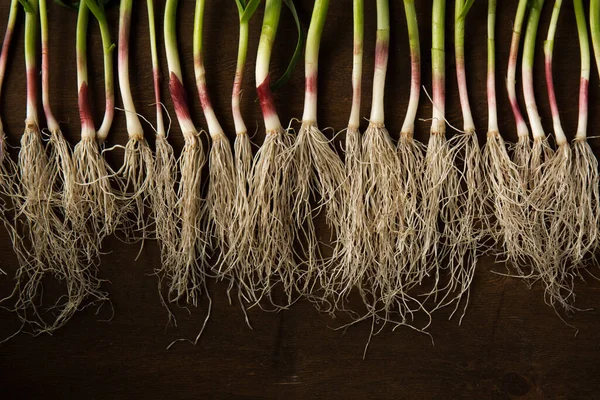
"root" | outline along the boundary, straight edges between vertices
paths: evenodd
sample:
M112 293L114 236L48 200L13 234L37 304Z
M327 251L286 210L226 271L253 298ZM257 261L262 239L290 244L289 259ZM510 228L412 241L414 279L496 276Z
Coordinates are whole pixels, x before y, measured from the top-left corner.
M119 230L123 231L127 241L132 241L143 240L147 235L149 221L146 212L146 208L149 207L151 186L154 179L154 161L151 149L145 139L130 138L127 143L125 149L123 166L118 173L122 175L122 182L124 190L119 199L123 203L122 207Z
M258 300L264 295L277 307L285 307L294 302L297 274L293 248L295 235L292 214L292 202L295 191L297 173L294 169L293 157L290 150L294 140L287 131L268 132L263 144L256 155L252 173L250 192L249 238L250 242L252 262L248 264L249 270L243 272L245 285L249 290L248 296L252 296ZM279 283L282 285L288 304L284 305L275 304L271 296L273 288Z
M399 270L396 260L396 251L398 236L404 233L399 231L398 218L398 210L405 210L405 194L400 186L399 173L400 167L396 149L385 127L376 125L370 124L363 137L362 147L363 157L363 172L365 212L366 220L368 224L372 249L366 261L368 268L364 277L362 290L366 290L373 298L372 307L378 300L382 301L392 295L401 297L403 292L403 283L399 276L403 271ZM392 304L391 300L385 304Z
M520 171L517 165L509 157L504 141L498 132L489 132L483 154L483 165L485 169L484 186L486 190L485 208L487 231L492 240L492 245L496 254L501 255L505 254L515 265L520 265L527 261L523 258L524 252L522 246L523 234L529 232L526 208L526 193L522 184ZM502 251L499 247L504 247Z
M232 235L228 251L224 265L228 265L227 270L223 271L223 275L233 274L238 284L243 284L243 271L250 270L249 259L250 246L248 221L250 213L249 204L249 193L252 165L252 152L250 139L247 133L237 135L234 143L235 185L235 195L233 208Z
M458 199L459 189L459 173L456 167L454 158L444 134L431 134L429 141L425 158L425 168L422 209L421 213L424 222L422 238L423 242L422 261L423 266L419 278L421 283L426 277L434 277L432 293L437 297L437 293L444 290L440 286L440 281L443 265L440 261L448 255L447 249L442 245L456 230L452 224L460 219Z
M573 159L572 190L574 203L573 208L575 210L574 221L574 232L576 236L570 251L573 263L577 266L581 266L588 255L593 255L597 250L599 243L599 237L598 226L600 222L600 206L598 164L597 160L587 141L575 138L572 144Z
M338 155L330 146L328 140L314 123L303 123L292 150L297 171L297 190L295 198L293 211L295 218L302 250L304 263L307 271L304 271L303 294L310 295L315 285L326 290L328 268L332 258L326 259L322 256L319 240L316 233L313 220L323 207L325 210L326 222L335 241L340 235L344 219L342 207L345 196L345 175L344 166ZM313 208L312 201L316 201L316 208Z
M405 194L404 206L399 208L399 231L397 240L396 257L398 261L398 269L402 274L405 281L404 285L408 288L421 279L422 243L423 219L421 214L420 205L423 199L423 187L425 156L425 146L406 133L401 133L397 148L399 163L399 176L400 192Z
M338 240L340 245L336 247L337 254L333 256L337 262L330 277L330 283L326 284L325 298L332 297L333 306L334 310L343 310L343 304L354 287L359 287L367 270L367 260L369 237L369 230L365 212L362 155L361 133L356 128L348 128L346 135L345 158L345 173L347 177L346 189L343 193L346 197L342 202L342 211L343 219Z
M172 267L175 262L179 245L178 219L176 214L177 200L177 193L175 188L175 184L177 176L177 164L172 147L168 142L166 136L160 135L156 137L156 154L154 165L153 182L151 182L150 190L151 208L153 214L155 226L155 234L161 250L162 272L168 275L172 274Z
M79 188L76 179L76 172L74 167L70 145L65 139L61 131L59 130L55 132L51 132L48 144L49 150L49 162L50 180L53 192L52 197L59 203L65 218L68 219L81 218L76 214L79 210L77 204L79 200Z
M93 138L82 138L80 142L76 145L73 154L73 161L75 166L79 197L79 211L77 215L82 217L78 220L73 221L75 229L81 232L90 231L87 242L89 253L93 260L99 253L99 246L103 239L114 232L119 219L118 209L111 185L109 171L112 173L104 158L100 154L98 145Z
M549 145L547 138L535 138L532 147L529 168L530 172L529 181L529 186L530 190L535 190L538 186L542 178L544 171L542 167L546 162L552 158L553 152Z
M484 205L485 193L483 189L483 180L482 155L477 136L474 131L454 136L448 143L452 153L452 157L459 166L458 184L456 188L457 192L456 210L449 210L451 218L445 221L444 234L444 244L448 249L448 264L450 280L446 288L447 292L437 308L440 308L455 302L456 304L453 314L457 311L462 299L466 294L466 299L461 318L464 317L468 303L470 286L473 279L478 258L480 244L485 231L484 225L485 217L481 219L481 211Z
M531 154L531 144L528 136L520 136L517 142L512 150L513 154L513 163L517 166L522 184L525 189L529 181L529 170Z
M235 217L236 179L233 157L230 144L227 138L223 136L214 139L210 152L209 161L209 183L207 195L207 204L209 216L207 232L210 236L215 238L219 254L227 254L232 239ZM219 256L216 269L220 271L225 257Z
M171 279L169 291L169 298L172 303L183 299L190 304L197 306L205 281L205 273L203 269L206 249L205 234L200 231L205 219L206 208L202 203L201 195L202 185L202 170L205 163L205 156L201 140L198 134L187 138L179 160L181 178L177 196L176 212L180 225L179 233L180 237L177 253L173 258L173 265L169 269L171 273Z
M535 246L530 251L534 258L535 278L539 278L544 283L546 302L553 307L559 305L568 310L572 309L574 282L575 277L572 269L570 253L573 245L577 240L578 233L576 227L577 211L573 206L578 202L572 184L572 156L570 146L566 143L559 146L558 150L540 167L544 171L538 172L539 176L538 181L530 194L533 221L535 225Z
M15 217L18 211L18 206L21 202L19 182L18 169L17 165L13 160L8 152L8 146L6 136L0 127L0 221L5 227L12 241L13 247L18 259L24 259L25 255L20 253L23 248L23 239L21 233L18 231ZM0 275L5 273L0 269Z
M18 210L19 223L26 234L25 241L17 244L23 247L18 250L20 265L16 275L16 285L11 298L15 299L14 310L23 323L31 325L35 334L46 332L51 333L66 324L76 311L90 304L106 300L106 294L100 291L101 282L97 277L97 272L93 265L89 265L87 256L78 245L78 233L71 228L68 219L60 218L65 215L65 210L61 210L64 198L55 198L53 190L52 171L44 148L39 130L35 124L28 123L22 138L18 165L20 173L22 190ZM40 311L40 306L44 301L42 283L49 276L65 284L67 291L66 295L61 296L50 309L51 313ZM68 163L68 152L64 148L58 152L67 159L62 161ZM84 305L85 300L91 301Z

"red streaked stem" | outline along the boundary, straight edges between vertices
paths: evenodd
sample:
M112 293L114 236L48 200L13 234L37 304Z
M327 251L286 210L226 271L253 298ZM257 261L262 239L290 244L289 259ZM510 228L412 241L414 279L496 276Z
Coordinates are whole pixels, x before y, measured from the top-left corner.
M37 56L36 52L37 44L37 34L38 0L33 0L28 2L31 8L26 14L25 21L25 58L27 82L27 106L26 123L38 124L37 95Z
M158 61L158 57L155 22L154 9L154 0L147 0L147 6L149 25L149 31L151 50L153 73L156 113L156 131L158 136L166 136L165 126L163 116L163 109L161 101L161 81L160 66Z
M537 0L532 3L525 36L522 67L523 90L529 121L534 139L540 139L546 136L543 128L537 107L535 97L533 79L533 69L535 50L535 45L541 10L545 0Z
M421 64L420 45L417 15L415 9L414 0L405 0L404 5L407 22L408 33L410 46L411 66L411 83L409 103L401 131L402 134L406 134L410 136L414 135L414 126L419 103L421 79Z
M362 83L363 49L364 25L364 0L353 0L353 7L354 34L353 53L352 87L353 89L352 104L351 113L349 119L348 127L352 129L358 129L360 124L361 87Z
M247 21L240 24L238 52L238 58L232 92L232 112L234 120L236 134L247 134L247 129L241 111L240 104L243 79L248 45L249 29L249 25Z
M521 112L518 102L516 92L516 72L520 45L521 31L527 8L528 0L519 0L515 18L513 25L513 30L511 42L506 82L507 90L512 112L515 119L517 134L520 138L524 137L527 138L529 134L529 131L523 115Z
M270 86L270 81L269 68L273 44L276 34L279 22L282 4L282 0L266 0L265 9L258 50L255 73L257 92L260 102L267 134L273 134L279 132L283 129L276 110Z
M0 99L5 75L8 58L8 54L12 41L16 19L18 12L18 6L19 8L18 0L12 0L9 15L8 22L4 38L0 55ZM2 121L0 116L0 135L3 131L3 126Z
M224 132L216 116L211 103L206 83L206 73L203 60L203 22L204 16L205 0L196 0L196 6L194 24L194 36L193 40L194 54L194 65L197 89L204 115L208 126L208 130L211 138L216 139L224 137Z
M589 99L588 95L591 64L590 57L590 48L585 13L582 0L573 0L577 25L580 48L580 56L581 60L580 75L579 104L579 113L576 139L585 140L587 136L588 114L588 103Z
M317 120L317 89L319 48L329 6L329 0L316 0L314 5L306 43L305 56L305 94L304 111L302 121L316 124Z
M77 69L78 91L78 105L82 129L81 136L82 139L96 139L96 133L91 111L90 101L89 96L88 79L87 52L87 32L89 20L89 10L85 2L81 0L79 8L77 24L76 45Z
M465 33L465 23L466 15L462 15L465 2L464 0L455 0L455 57L457 80L459 92L459 96L463 117L463 130L468 133L476 131L469 101L466 75L464 39Z
M60 128L53 114L50 101L49 91L49 58L48 35L47 6L47 0L40 0L40 15L41 37L42 59L41 58L42 86L42 101L49 132L57 132Z
M562 4L562 0L556 0L554 6L551 20L548 32L547 39L544 44L545 62L545 71L547 88L550 106L552 115L554 131L556 137L557 145L562 145L567 143L567 139L564 132L560 119L553 78L553 69L552 65L553 61L553 56L554 40L560 9Z
M430 134L445 134L446 129L445 124L445 8L446 4L445 0L434 0L433 4L432 19L432 81L433 103L433 113L432 124Z
M488 116L488 132L499 132L497 106L495 74L495 30L496 10L497 0L489 0L488 5L488 19L487 23L488 43L488 61L487 84Z
M136 112L130 85L129 72L129 41L131 26L131 20L133 0L121 0L120 7L119 35L118 48L118 66L119 86L124 107L127 126L127 131L130 139L142 140L143 136L143 129L139 118Z
M373 94L370 120L370 124L383 125L385 120L384 113L384 101L385 83L389 53L389 37L390 33L389 16L389 0L377 0L377 28L376 39L375 62L375 68L373 82Z
M175 112L183 134L186 140L192 139L197 133L196 129L192 121L187 101L187 96L186 91L182 83L182 73L177 45L176 28L176 16L178 0L167 0L165 5L164 20L164 33L165 47L169 72L169 88L172 100L174 104Z

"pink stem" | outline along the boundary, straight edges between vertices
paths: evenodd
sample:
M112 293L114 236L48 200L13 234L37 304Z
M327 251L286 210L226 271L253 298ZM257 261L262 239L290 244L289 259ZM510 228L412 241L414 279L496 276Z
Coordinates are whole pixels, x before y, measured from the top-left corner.
M87 82L83 82L79 90L78 97L78 104L82 130L94 129L94 125L91 110L89 95L89 91L88 87Z
M545 57L545 68L546 82L549 100L552 115L553 119L558 118L559 114L553 78L552 55L547 53Z
M273 97L272 92L270 88L270 74L265 79L257 88L257 92L259 99L263 116L266 119L272 116L277 114Z

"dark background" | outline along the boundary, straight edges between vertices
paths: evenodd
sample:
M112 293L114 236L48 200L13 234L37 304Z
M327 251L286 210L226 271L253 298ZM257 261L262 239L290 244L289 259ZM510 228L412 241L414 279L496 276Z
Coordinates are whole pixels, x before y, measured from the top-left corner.
M175 309L178 327L167 326L167 314L159 301L156 278L150 274L158 267L159 255L155 242L146 243L143 249L108 238L100 270L115 309L112 320L109 307L79 311L67 326L50 336L33 337L22 334L0 346L0 398L104 398L307 397L372 398L598 398L600 394L600 321L597 311L581 312L566 318L580 333L559 320L553 309L544 304L542 287L491 273L505 269L490 258L481 258L472 288L470 305L461 326L444 311L437 313L430 331L433 339L408 329L385 329L372 339L366 359L361 359L371 326L368 322L351 327L344 332L331 329L342 323L318 312L309 302L299 302L288 311L276 313L248 310L253 329L247 327L238 304L229 305L223 284L209 284L214 304L212 316L197 346L181 342L169 350L165 348L176 338L195 338L206 315L206 301L195 310ZM324 33L319 70L319 126L341 130L346 126L351 102L352 1L333 0ZM232 140L234 133L229 103L238 41L237 10L232 0L208 0L205 31L208 85L218 117ZM55 113L67 138L75 145L79 134L75 57L75 13L50 3L51 93ZM556 39L554 68L558 101L567 135L574 135L578 111L579 51L572 5L568 0L564 3ZM391 51L385 105L387 128L397 139L408 100L410 65L405 18L401 0L391 0ZM471 103L481 139L485 138L487 111L485 90L487 1L477 1L467 19L467 70ZM131 46L131 81L138 111L154 122L152 75L145 1L137 1L133 19ZM11 55L0 109L11 144L18 144L25 115L25 81L23 51L23 18L21 14ZM497 47L500 129L507 139L517 139L503 84L516 1L501 1L498 8ZM178 30L184 76L197 126L205 126L195 90L192 59L193 0L179 1ZM243 111L249 129L258 131L254 142L262 143L260 107L255 101L253 68L262 17L260 9L252 22L247 74L244 86ZM104 111L101 41L96 22L90 21L89 62L95 121L99 125ZM303 70L301 64L290 83L276 94L276 102L283 124L303 113ZM366 1L365 48L362 116L369 116L375 32L375 1ZM542 44L551 14L551 2L547 2L541 21L535 69L537 97L545 129L552 129L544 82ZM273 56L273 72L280 75L295 46L295 28L290 13L284 9ZM452 23L447 23L447 118L455 127L462 124L453 64ZM423 83L430 91L430 1L418 1L423 63ZM0 265L10 276L0 278L0 295L10 293L16 261L9 238L2 229L0 241ZM592 65L589 136L596 136L600 126L598 73ZM577 305L584 308L597 306L600 284L591 278L576 287ZM124 114L118 110L108 144L125 144L127 139ZM11 335L19 325L15 316L3 310L0 314L0 337ZM312 2L305 0L296 2L304 27L308 26ZM170 139L177 151L182 147L181 133L174 119ZM431 106L423 92L418 118L430 118ZM3 35L10 1L0 2L0 28ZM108 12L114 40L118 29L118 6ZM429 121L417 122L417 138L427 140ZM166 71L162 35L162 21L158 21L161 61ZM163 100L173 115L172 104L164 86ZM117 166L122 156L117 150L109 158ZM157 1L157 17L162 20L163 1ZM452 20L454 3L449 1L447 15ZM122 105L117 87L117 107ZM599 149L597 140L591 141L593 147ZM149 138L154 132L146 125Z

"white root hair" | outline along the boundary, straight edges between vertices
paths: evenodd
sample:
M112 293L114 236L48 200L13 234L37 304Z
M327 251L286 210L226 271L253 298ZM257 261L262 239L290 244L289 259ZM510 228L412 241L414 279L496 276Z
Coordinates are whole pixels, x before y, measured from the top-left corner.
M70 226L69 220L64 217L63 202L64 196L55 196L52 178L51 164L45 151L40 133L35 123L28 123L22 138L18 164L20 175L21 191L17 212L26 235L26 242L18 252L20 267L16 274L16 285L11 297L16 297L14 310L22 321L31 325L35 334L46 332L50 333L61 327L81 308L107 299L106 293L100 291L101 281L97 277L97 272L93 265L89 265L87 258L78 245L79 235ZM39 311L39 304L43 303L43 281L49 276L66 285L67 293L59 298L51 308L50 317ZM69 157L68 150L61 152L63 156Z
M249 236L250 242L252 262L247 264L248 270L243 273L247 285L255 294L257 301L266 295L271 304L277 307L286 307L295 301L296 293L297 266L293 251L295 232L292 211L292 202L295 191L297 174L294 167L293 155L290 150L293 143L293 137L289 132L282 129L274 132L268 132L264 142L255 156L251 179L250 194ZM277 284L281 284L288 304L284 305L276 304L271 294Z
M117 174L121 176L121 182L123 189L123 193L119 194L118 201L122 208L120 213L119 230L123 232L127 241L135 241L146 238L149 224L148 217L146 210L151 202L150 197L151 187L154 180L154 158L151 150L146 140L142 137L132 137L128 141L125 147L124 156L124 162Z
M423 218L423 233L422 262L424 266L421 270L420 282L424 281L426 277L433 277L432 288L428 296L433 295L436 303L438 294L451 287L452 279L443 287L443 281L447 278L443 275L444 269L454 270L454 259L448 258L449 267L441 262L449 256L449 248L443 245L452 234L457 234L458 229L456 224L460 219L460 210L458 201L459 189L459 172L455 164L454 155L443 133L431 132L426 152L423 185L423 197L421 214Z
M50 133L48 144L49 150L49 159L50 180L53 192L53 197L60 205L65 219L72 219L72 215L76 216L79 210L77 205L79 200L79 189L77 185L76 174L75 168L73 163L71 147L64 137L60 129ZM73 218L80 218L78 216Z
M325 298L332 298L332 311L344 309L343 304L347 299L353 288L360 287L367 269L367 255L369 251L369 229L365 212L362 154L362 142L361 135L358 129L349 127L346 132L345 159L346 189L343 193L346 197L342 202L342 208L343 221L338 240L340 245L336 247L337 252L334 256L337 262L333 267L330 277L330 283L326 285Z
M366 260L366 270L360 289L363 301L372 314L385 321L393 321L392 313L399 313L402 325L406 322L406 315L422 308L421 303L406 295L406 271L398 266L397 253L398 237L405 233L400 230L398 210L406 210L406 195L401 184L399 173L400 168L397 150L384 126L371 123L364 134L362 144L362 154L365 213L372 249ZM409 304L416 301L417 305L415 309Z
M577 212L573 206L577 204L576 195L573 189L572 180L573 164L571 148L567 143L563 143L547 160L541 167L542 171L536 184L532 189L530 195L531 208L535 211L536 230L534 232L539 239L535 242L537 246L532 252L534 259L535 274L534 278L542 281L545 286L545 298L547 303L554 307L561 306L566 310L573 310L574 292L574 281L575 275L572 268L571 249L577 238L576 224Z
M404 204L399 203L398 212L398 219L399 227L396 256L398 261L398 268L403 274L407 288L420 281L423 274L420 270L423 266L422 262L422 243L421 234L423 230L423 219L421 214L420 205L423 200L423 185L426 148L422 143L414 139L411 133L402 132L397 147L399 163L399 176L400 192L405 194L404 199Z
M512 149L513 157L513 163L517 166L522 185L526 191L529 180L530 165L531 151L531 143L528 136L519 136L517 143L515 143Z
M485 213L487 232L491 239L490 249L499 257L505 256L515 264L520 266L524 261L524 251L522 247L523 235L529 232L527 216L526 190L522 184L519 167L510 159L505 142L498 132L488 132L486 144L483 153L483 166L485 170L484 186L486 191L485 208Z
M235 186L233 210L233 217L229 247L223 265L227 267L221 271L223 276L231 276L229 293L235 283L237 285L240 298L249 303L254 300L254 291L250 289L244 275L252 268L249 255L251 243L249 222L250 210L249 193L253 160L251 144L248 133L237 133L234 144Z
M222 277L222 270L223 262L227 259L223 255L227 254L232 240L235 216L236 179L234 162L231 147L228 139L224 135L213 139L209 157L209 182L207 195L208 221L208 225L206 230L209 237L209 242L214 237L220 255L217 260L215 269L217 270L218 275Z
M196 306L205 286L205 273L204 269L206 245L206 235L201 231L205 218L206 208L201 197L202 183L202 170L205 163L205 155L201 139L198 134L186 136L186 141L179 160L179 166L181 177L177 194L176 215L180 224L179 233L179 245L176 254L173 258L173 265L170 269L171 275L169 291L169 298L172 303L183 299L188 303Z
M85 247L91 261L99 256L99 249L103 239L113 233L119 220L119 212L116 202L116 198L112 190L110 175L114 174L100 153L98 145L94 138L84 137L75 147L73 154L73 162L75 166L79 197L79 211L77 215L81 217L73 222L75 229L88 238ZM89 234L84 233L90 228Z
M154 167L153 180L150 189L151 208L153 215L155 226L155 234L161 250L161 257L163 270L162 272L168 276L172 274L172 267L176 259L179 246L179 232L177 228L178 223L176 210L177 204L177 194L175 186L177 175L177 163L172 146L168 142L166 135L157 135L156 140L156 154L154 162Z
M599 245L599 235L598 228L600 221L600 206L599 185L598 162L587 140L575 138L572 143L573 162L572 187L575 213L574 220L574 229L576 237L571 248L571 256L573 263L577 266L583 266L587 257L595 253Z
M458 166L457 196L454 204L455 210L449 209L448 219L444 221L444 244L448 249L448 255L449 283L445 289L446 293L436 308L440 308L455 303L455 307L450 317L457 311L464 296L466 296L464 307L460 320L464 317L470 296L470 287L473 280L479 254L480 244L485 233L484 223L486 218L481 216L485 195L483 188L483 180L482 155L477 136L475 131L469 131L457 135L448 141L453 160ZM455 172L450 171L449 177Z
M313 220L324 208L325 220L335 244L340 236L344 220L342 205L345 198L345 172L343 163L331 146L328 140L314 122L303 122L292 150L297 171L296 191L293 210L296 223L298 236L302 249L303 268L307 268L302 273L303 279L302 288L303 294L312 297L315 286L327 292L327 274L333 258L323 256L320 241L316 233ZM339 253L335 248L333 254ZM314 201L317 207L312 207Z

